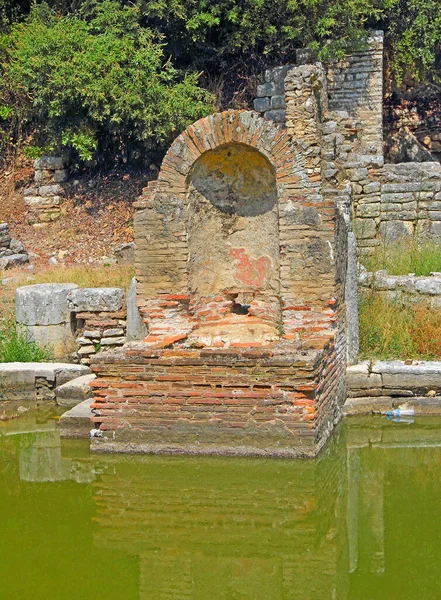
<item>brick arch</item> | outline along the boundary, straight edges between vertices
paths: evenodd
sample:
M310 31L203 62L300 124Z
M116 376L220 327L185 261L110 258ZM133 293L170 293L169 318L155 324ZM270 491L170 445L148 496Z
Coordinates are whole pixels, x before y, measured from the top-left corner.
M267 159L274 169L278 186L279 200L283 198L284 184L291 184L307 178L301 155L297 152L286 129L282 129L271 121L267 121L260 117L258 113L251 111L230 110L220 113L216 113L203 118L189 126L172 144L163 160L157 184L157 191L167 190L172 191L174 196L184 199L186 194L187 178L194 164L201 155L208 151L227 144L234 143L247 145L257 150Z
M311 149L303 150L302 141L297 142L290 131L262 118L256 112L231 110L203 118L186 129L172 144L163 161L158 179L150 183L135 206L138 210L135 219L137 298L137 302L151 335L162 337L167 330L179 331L185 338L195 327L195 308L192 303L195 297L189 286L188 189L192 169L199 158L211 150L234 144L250 147L260 153L274 169L277 195L279 248L279 270L280 282L278 303L281 308L284 335L288 340L313 327L314 331L325 329L335 316L328 303L335 297L332 270L332 251L335 235L335 200L323 193L321 176L311 165Z

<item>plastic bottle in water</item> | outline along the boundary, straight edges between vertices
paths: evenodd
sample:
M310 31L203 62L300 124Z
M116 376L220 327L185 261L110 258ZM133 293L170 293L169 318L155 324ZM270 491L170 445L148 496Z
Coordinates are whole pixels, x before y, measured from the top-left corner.
M410 407L405 407L403 408L399 408L391 410L390 409L387 413L388 418L395 417L399 418L404 417L413 417L414 415L414 408Z

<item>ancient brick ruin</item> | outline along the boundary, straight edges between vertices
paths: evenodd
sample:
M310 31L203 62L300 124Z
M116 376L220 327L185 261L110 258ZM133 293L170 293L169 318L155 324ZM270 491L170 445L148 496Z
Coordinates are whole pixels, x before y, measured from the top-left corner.
M368 41L368 47L337 64L305 64L305 53L299 53L298 64L267 71L255 103L256 112L231 110L209 116L193 124L175 140L163 161L158 180L149 184L136 204L135 229L138 309L149 333L144 340L94 358L91 365L98 378L94 383L94 422L101 435L91 444L95 450L293 456L314 456L325 443L340 416L346 390L345 376L347 343L347 273L356 273L354 265L348 270L347 244L352 218L362 252L374 247L381 229L382 178L387 179L382 148L382 32L375 33Z

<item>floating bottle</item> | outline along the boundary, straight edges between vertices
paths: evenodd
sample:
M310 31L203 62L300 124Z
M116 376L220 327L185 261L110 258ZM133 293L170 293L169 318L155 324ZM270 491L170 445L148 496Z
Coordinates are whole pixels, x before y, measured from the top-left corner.
M415 413L414 408L410 407L402 407L404 408L399 408L387 411L387 417L390 418L394 417L398 418L405 417L413 417Z

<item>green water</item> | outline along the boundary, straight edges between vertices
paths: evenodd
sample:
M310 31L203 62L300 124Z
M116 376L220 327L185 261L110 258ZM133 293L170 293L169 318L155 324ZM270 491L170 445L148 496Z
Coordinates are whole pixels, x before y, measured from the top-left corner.
M320 458L306 461L282 460L89 455L88 443L60 441L54 420L39 424L34 414L22 419L0 424L0 599L36 600L41 599L208 600L441 599L441 422L428 419L413 424L391 423L379 418L343 423Z

